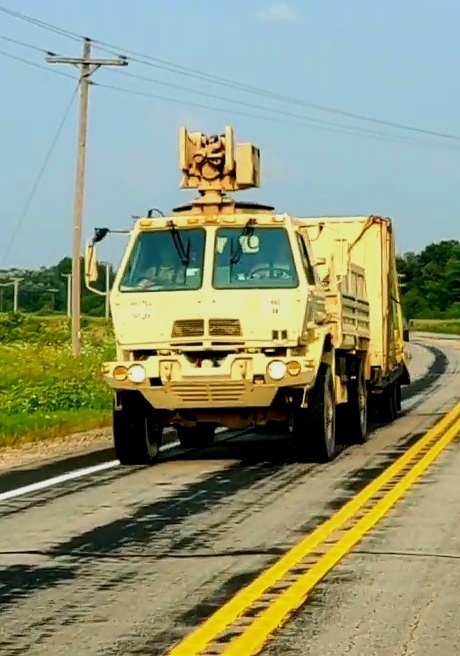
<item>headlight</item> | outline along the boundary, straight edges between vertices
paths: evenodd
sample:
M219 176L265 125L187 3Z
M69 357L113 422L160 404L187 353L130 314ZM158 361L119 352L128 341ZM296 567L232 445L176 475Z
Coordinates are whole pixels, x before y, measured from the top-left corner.
M136 364L131 366L128 370L128 378L134 383L141 383L145 380L146 376L146 372L143 366L139 364Z
M268 365L267 369L269 376L274 380L281 380L285 376L286 372L286 365L281 361L273 361Z

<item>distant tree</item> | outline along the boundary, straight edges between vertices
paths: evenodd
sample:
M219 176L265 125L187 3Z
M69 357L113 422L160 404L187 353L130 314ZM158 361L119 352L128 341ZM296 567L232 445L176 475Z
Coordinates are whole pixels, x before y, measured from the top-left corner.
M405 314L410 318L460 318L460 242L456 240L446 240L438 243L429 244L418 255L410 252L397 259L397 270L404 275L404 286L402 290L402 303Z
M60 313L67 313L67 279L64 275L71 273L71 261L70 257L65 257L54 266L35 269L13 269L0 271L0 283L10 283L15 276L22 279L19 286L18 303L20 312L41 314ZM82 261L82 275L81 279L82 299L82 313L94 316L103 316L105 309L105 298L88 291L84 285ZM11 312L13 308L13 286L0 284L0 312ZM101 291L105 289L105 267L99 267L99 279L95 287ZM113 284L114 273L111 267L110 272L110 284Z

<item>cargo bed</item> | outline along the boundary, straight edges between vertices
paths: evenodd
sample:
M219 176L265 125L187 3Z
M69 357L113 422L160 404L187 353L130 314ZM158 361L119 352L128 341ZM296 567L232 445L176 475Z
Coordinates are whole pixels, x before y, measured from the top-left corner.
M320 274L326 275L333 257L335 265L345 264L349 271L355 266L363 269L367 296L369 303L369 333L368 369L372 382L378 386L396 377L401 377L400 383L406 384L410 382L404 356L403 322L396 266L396 257L395 242L391 219L377 216L358 216L354 217L302 217L298 219L301 230L307 232L316 260L324 258L325 263L318 267ZM347 253L349 259L346 265Z

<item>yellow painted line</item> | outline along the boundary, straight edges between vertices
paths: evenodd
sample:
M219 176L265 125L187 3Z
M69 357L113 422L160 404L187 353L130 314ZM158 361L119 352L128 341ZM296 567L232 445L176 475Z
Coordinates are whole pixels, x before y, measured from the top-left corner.
M244 588L212 615L207 620L169 651L166 656L197 656L203 652L207 646L229 627L269 589L299 564L333 533L339 529L350 519L383 488L410 465L434 440L436 444L444 444L446 431L460 420L460 403L432 428L414 445L394 463L341 508L340 510L292 548L272 566L258 576L254 581ZM236 640L241 640L254 625L254 623ZM329 553L315 564L314 568L329 557ZM238 656L254 653L240 650ZM271 634L264 631L265 639ZM237 653L225 651L224 654ZM424 461L425 456L419 462Z
M405 494L416 481L460 432L460 418L415 466L379 501L371 509L364 517L345 533L343 537L334 544L326 555L320 558L316 564L304 575L280 595L268 609L260 614L244 633L230 643L229 647L222 652L222 656L252 656L259 653L271 635L287 621L292 613L304 603L309 593L317 584L387 513Z

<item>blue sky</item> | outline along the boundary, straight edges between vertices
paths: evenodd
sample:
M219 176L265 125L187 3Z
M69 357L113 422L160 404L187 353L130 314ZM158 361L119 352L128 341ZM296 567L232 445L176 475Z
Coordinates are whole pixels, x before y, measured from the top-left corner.
M382 214L394 217L399 251L419 250L432 241L460 237L458 182L460 143L392 129L265 98L133 62L122 71L101 69L93 76L95 82L173 98L177 103L96 87L91 88L84 226L84 238L90 236L94 225L129 228L132 214L141 214L154 205L166 212L192 194L178 189L177 132L181 125L205 132L220 132L228 122L234 126L238 141L253 141L261 148L263 189L248 194L297 215ZM308 102L460 136L458 106L460 94L458 81L460 4L457 0L348 0L273 2L261 0L222 2L207 0L80 0L77 4L60 0L0 0L0 5L90 37L129 50ZM0 267L33 267L52 264L70 252L77 121L77 102L73 106L36 193L6 258L3 253L24 209L24 205L74 89L74 81L55 73L75 74L71 67L45 64L43 54L0 39L0 50L45 65L47 71L0 56L3 101L0 105L1 136L0 217ZM0 34L64 55L79 55L81 43L1 14ZM309 122L307 117L392 134L398 138L371 138ZM105 244L101 255L117 261L121 237L111 237L119 243ZM124 76L125 72L192 89L187 91ZM272 109L302 115L302 120L271 113ZM262 106L253 109L230 102L228 98ZM201 103L223 111L190 106L184 102ZM200 96L200 91L220 96L216 99ZM235 114L234 110L255 114L252 118ZM94 55L111 57L109 53L95 49Z

